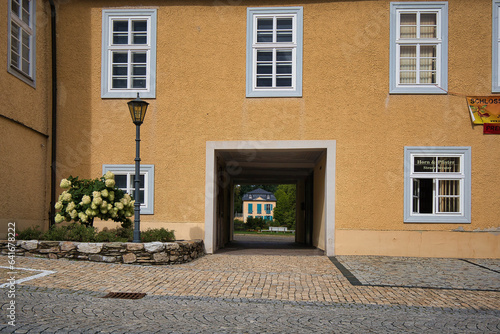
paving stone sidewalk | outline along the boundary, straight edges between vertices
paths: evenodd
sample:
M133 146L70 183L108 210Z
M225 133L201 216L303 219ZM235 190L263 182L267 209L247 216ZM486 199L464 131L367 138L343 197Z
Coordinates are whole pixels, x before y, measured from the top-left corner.
M339 257L339 261L351 269L352 273L367 285L353 286L327 256L245 256L209 255L188 264L168 266L139 266L17 257L16 267L56 272L21 284L28 286L102 292L137 292L152 295L241 298L315 302L442 307L456 307L500 310L500 273L458 260L444 259L397 259L386 257ZM7 261L6 257L0 257L0 263Z
M158 332L189 333L327 333L335 332L360 333L410 332L415 333L449 332L500 333L500 285L499 260L474 260L339 256L334 259L359 280L359 285L353 285L341 270L327 256L278 256L217 254L206 256L188 264L167 266L143 266L16 257L16 267L42 271L51 274L17 284L18 326L14 329L7 326L5 317L0 318L0 332L37 333L43 331L50 333L91 332L143 333ZM139 300L117 300L100 298L109 292L130 292L147 293L146 298ZM3 292L0 298L1 312L7 315L8 300ZM7 262L7 257L0 256L0 266ZM23 272L23 279L30 275ZM1 276L1 284L7 277Z

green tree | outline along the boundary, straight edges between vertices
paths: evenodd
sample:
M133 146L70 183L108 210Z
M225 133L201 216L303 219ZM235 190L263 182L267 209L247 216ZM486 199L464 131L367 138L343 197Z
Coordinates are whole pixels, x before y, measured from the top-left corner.
M274 219L279 222L281 226L286 226L290 229L295 229L296 209L296 185L292 184L287 184L283 185L279 185L275 193L274 194L277 200L276 206L274 210Z

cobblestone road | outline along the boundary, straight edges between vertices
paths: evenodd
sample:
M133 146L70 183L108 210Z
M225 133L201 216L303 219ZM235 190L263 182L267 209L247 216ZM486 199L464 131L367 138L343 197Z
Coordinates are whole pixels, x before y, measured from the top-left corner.
M160 333L372 333L496 333L500 331L498 311L423 307L366 305L360 304L330 304L268 300L227 299L204 297L184 297L148 296L139 300L120 300L99 298L96 293L79 291L78 293L69 291L21 287L18 291L17 302L21 305L16 326L0 326L1 331L7 333Z
M15 298L8 297L9 287L0 290L0 332L12 333L260 333L500 333L500 283L499 260L468 260L341 256L332 260L324 256L291 256L227 255L208 255L189 264L169 266L140 266L17 257L15 265L19 268L31 269L33 275L42 271L47 274L31 280L25 270L21 276L25 281L15 286ZM101 298L109 292L139 292L148 294L142 299L124 300ZM14 299L16 307L16 326L8 325L9 304ZM340 270L335 261L341 264L360 284L354 285L349 280L345 271ZM0 257L0 266L8 261L6 257ZM6 283L6 276L1 276L0 283Z

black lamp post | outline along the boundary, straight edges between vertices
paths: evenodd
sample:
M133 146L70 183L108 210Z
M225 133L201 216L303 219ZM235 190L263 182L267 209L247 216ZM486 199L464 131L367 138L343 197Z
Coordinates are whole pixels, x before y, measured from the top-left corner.
M128 105L133 122L136 126L136 147L135 170L134 182L135 192L135 200L134 211L135 215L134 222L133 243L137 243L141 242L140 233L140 200L139 202L140 187L140 126L143 122L149 103L146 102L140 99L138 92L137 94L137 98L129 102L128 101Z

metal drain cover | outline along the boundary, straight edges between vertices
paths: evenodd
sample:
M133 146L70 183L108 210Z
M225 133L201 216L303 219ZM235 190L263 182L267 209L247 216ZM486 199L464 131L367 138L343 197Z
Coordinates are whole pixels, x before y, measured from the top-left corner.
M147 295L145 294L147 293L139 293L121 292L110 292L105 296L101 298L106 298L125 299L140 299Z

